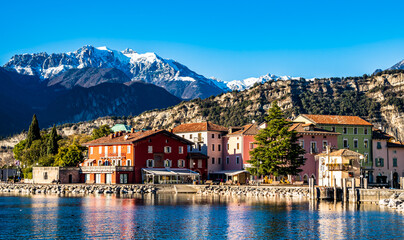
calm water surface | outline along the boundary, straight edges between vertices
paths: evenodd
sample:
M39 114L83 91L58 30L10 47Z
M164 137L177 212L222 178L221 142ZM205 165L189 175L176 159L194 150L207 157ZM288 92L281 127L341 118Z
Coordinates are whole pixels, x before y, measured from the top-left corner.
M45 195L23 196L0 196L1 239L64 238L102 238L115 239L119 238L154 239L240 239L244 238L257 239L404 239L404 214L385 209L381 209L374 205L364 205L360 206L329 203L311 203L305 199L275 198L252 199L212 196L186 195L161 195L141 195L130 198L123 198L112 196L62 197Z

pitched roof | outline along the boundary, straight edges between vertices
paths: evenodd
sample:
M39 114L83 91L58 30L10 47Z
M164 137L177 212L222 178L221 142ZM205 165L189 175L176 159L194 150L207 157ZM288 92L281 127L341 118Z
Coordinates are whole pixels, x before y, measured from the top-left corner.
M259 130L259 128L257 124L247 124L242 127L242 129L229 134L227 135L254 135L258 134Z
M182 124L173 128L172 132L175 133L193 132L208 131L216 131L227 132L228 130L227 128L207 121L208 122L198 123L192 123Z
M404 148L404 143L398 142L388 142L387 145L388 148Z
M372 126L372 124L361 118L357 116L352 116L332 115L318 115L302 114L302 116L311 121L317 124L325 124L346 125L355 125Z
M312 130L306 130L305 127L309 127L313 124L296 123L292 123L294 124L289 128L289 131L293 131L294 130L300 134L315 135L340 135L340 133L330 131L320 128L316 127L312 127Z
M373 129L372 134L372 138L375 139L384 140L393 139L393 136L389 135L381 130L377 129Z
M120 124L116 124L110 129L115 132L124 131L130 132L132 127L128 125Z
M333 151L330 153L322 153L317 155L320 156L334 156L351 157L358 157L363 156L363 155L357 152L347 149L341 149L339 150Z
M122 136L117 136L112 138L109 136L99 138L86 143L82 144L83 146L102 145L127 144L130 144L141 140L148 137L158 134L164 134L183 142L187 144L192 144L194 143L187 140L169 132L165 130L150 130L148 131L138 131L140 132L122 134Z

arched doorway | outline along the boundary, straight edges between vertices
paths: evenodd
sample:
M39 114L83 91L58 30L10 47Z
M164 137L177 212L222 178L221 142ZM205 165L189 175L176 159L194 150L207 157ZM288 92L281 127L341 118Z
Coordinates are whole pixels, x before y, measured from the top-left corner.
M399 187L398 178L399 180L398 174L399 173L395 172L393 174L393 188L399 188Z

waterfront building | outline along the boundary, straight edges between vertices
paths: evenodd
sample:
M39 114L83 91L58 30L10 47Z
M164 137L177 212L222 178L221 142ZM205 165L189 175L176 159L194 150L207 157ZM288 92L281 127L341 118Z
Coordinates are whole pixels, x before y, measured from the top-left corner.
M292 131L292 130L296 131L299 138L299 145L304 149L306 153L304 155L305 160L305 164L301 166L302 172L300 172L298 176L295 176L295 180L300 181L304 181L304 183L308 183L308 178L314 178L318 184L318 170L319 166L318 161L315 160L315 156L318 154L326 151L327 147L334 150L337 149L338 143L338 137L341 133L329 131L318 127L311 123L293 123L289 130Z
M364 155L352 150L343 149L332 151L328 146L326 152L321 153L316 156L316 160L319 161L318 180L318 185L326 187L334 187L334 181L337 187L342 187L342 179L347 178L355 178L356 185L359 186L361 179L361 163L364 157Z
M398 188L399 184L399 176L404 177L404 145L399 142L395 142L395 139L390 135L378 129L373 129L373 136L373 174L369 174L370 178L371 176L370 182L377 186L389 186L394 188Z
M223 141L222 137L227 133L228 129L225 127L206 121L208 122L196 123L192 123L182 124L177 126L172 129L172 133L173 133L195 144L189 144L187 149L189 153L197 153L205 155L208 160L207 168L208 172L208 175L214 172L222 170L223 156Z
M81 171L84 177L84 182L89 183L104 183L108 184L125 183L142 183L147 181L157 183L169 183L189 181L199 178L199 173L189 169L190 165L187 160L188 154L188 146L194 143L165 130L154 130L134 132L133 129L131 133L119 132L82 144L88 148L88 158L81 165ZM202 171L204 165L202 164L199 169Z
M80 172L80 168L76 167L33 167L32 176L32 183L37 184L44 184L59 183L63 184L72 183L80 183L81 181Z
M364 158L361 166L365 177L369 178L369 172L374 171L371 163L372 155L372 124L365 120L357 116L324 115L317 115L301 114L293 122L303 122L307 124L311 123L320 128L333 132L341 133L338 136L338 142L337 149L348 149L363 154Z

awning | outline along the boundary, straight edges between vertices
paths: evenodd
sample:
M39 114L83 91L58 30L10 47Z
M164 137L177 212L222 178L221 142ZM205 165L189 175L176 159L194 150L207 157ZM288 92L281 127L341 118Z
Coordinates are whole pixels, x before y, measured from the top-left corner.
M161 176L176 176L174 175L188 176L192 175L193 176L199 176L199 173L193 171L188 169L181 169L175 168L177 169L169 168L143 168L142 170L147 174Z
M246 170L223 170L225 171L221 171L210 173L213 174L223 174L229 176L240 175L238 174L244 173L248 173L248 171Z

